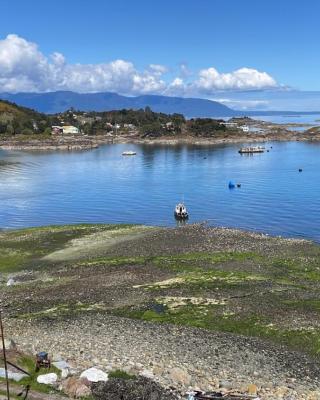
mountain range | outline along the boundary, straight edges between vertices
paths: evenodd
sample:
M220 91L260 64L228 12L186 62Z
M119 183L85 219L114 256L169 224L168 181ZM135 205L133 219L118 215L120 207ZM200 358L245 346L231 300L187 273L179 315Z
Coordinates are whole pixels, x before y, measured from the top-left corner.
M129 97L110 92L92 93L78 93L70 91L55 91L57 92L35 93L0 93L0 99L6 100L44 113L51 114L63 112L71 108L83 111L107 111L123 109L140 109L149 106L154 112L162 112L167 114L178 113L183 114L186 118L199 117L223 117L242 116L275 115L292 114L290 115L307 114L315 114L319 112L278 111L241 111L232 109L216 101L196 98L186 98L155 95L143 95L135 97Z

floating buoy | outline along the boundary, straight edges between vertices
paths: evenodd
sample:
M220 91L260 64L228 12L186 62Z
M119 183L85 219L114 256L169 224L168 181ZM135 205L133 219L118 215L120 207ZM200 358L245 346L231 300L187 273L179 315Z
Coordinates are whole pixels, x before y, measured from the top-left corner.
M241 184L239 183L238 182L236 186L239 188L241 187Z
M302 172L302 170L303 169L299 168L299 172Z
M228 185L229 189L231 189L235 188L235 184L231 181L230 180Z

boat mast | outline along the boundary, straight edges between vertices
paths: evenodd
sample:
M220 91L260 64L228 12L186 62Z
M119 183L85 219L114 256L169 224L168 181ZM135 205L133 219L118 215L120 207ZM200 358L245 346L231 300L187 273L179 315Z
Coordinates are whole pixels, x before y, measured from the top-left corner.
M3 357L5 372L6 385L7 395L7 400L10 400L9 381L8 376L8 372L6 354L5 343L3 326L2 321L2 317L1 308L0 311L0 332L2 343L2 347Z

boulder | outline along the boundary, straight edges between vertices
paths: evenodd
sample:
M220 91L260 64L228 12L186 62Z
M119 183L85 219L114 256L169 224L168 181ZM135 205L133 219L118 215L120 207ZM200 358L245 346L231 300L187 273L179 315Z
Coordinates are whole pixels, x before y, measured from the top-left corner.
M10 380L11 379L17 382L18 382L22 379L28 376L29 375L25 375L27 374L17 372L13 372L9 370L8 372L8 376ZM6 377L5 373L5 369L4 368L0 368L0 378L4 378Z
M70 368L70 365L64 360L58 360L60 361L56 361L52 363L56 368L62 371L62 370Z
M6 284L7 286L11 286L15 284L15 282L13 278L9 278Z
M61 361L56 361L52 363L55 367L61 371L61 377L62 379L66 379L68 377L72 375L72 373L70 365L64 360L59 360Z
M55 373L50 373L46 374L38 375L37 380L38 383L49 385L53 385L57 382L58 378L57 374Z
M4 342L6 351L7 350L16 350L17 348L16 343L11 339L5 339ZM0 340L0 351L3 350L2 340Z
M177 384L184 386L189 386L191 382L191 377L184 369L177 367L173 368L172 368L169 373L170 377L171 380L174 385Z
M86 380L87 379L79 379L75 377L71 377L67 379L62 383L62 390L63 390L65 394L72 398L79 398L88 396L92 393L88 385L91 383Z
M93 367L86 370L81 373L80 378L84 378L88 379L89 382L97 382L102 381L106 382L108 379L108 374L97 368Z
M145 369L141 371L139 375L145 377L145 378L154 379L154 375L152 371L150 370Z

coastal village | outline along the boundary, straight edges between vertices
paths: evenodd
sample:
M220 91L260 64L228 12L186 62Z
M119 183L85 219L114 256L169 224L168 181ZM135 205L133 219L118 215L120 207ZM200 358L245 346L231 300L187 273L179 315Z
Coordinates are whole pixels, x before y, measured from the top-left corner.
M28 150L86 150L96 148L105 143L139 143L152 144L156 143L169 145L186 144L210 145L228 143L262 143L270 141L315 141L320 140L320 129L318 125L293 123L289 124L278 124L245 117L230 118L226 120L209 118L195 118L187 119L180 114L168 114L152 112L150 108L138 110L123 110L103 112L85 112L70 110L63 113L51 115L45 115L26 108L20 107L12 103L0 101L0 148L5 149Z

